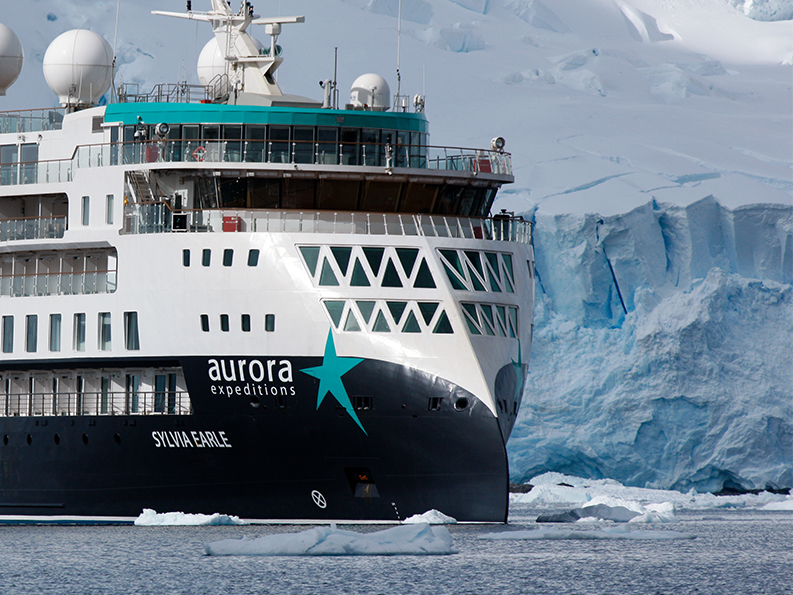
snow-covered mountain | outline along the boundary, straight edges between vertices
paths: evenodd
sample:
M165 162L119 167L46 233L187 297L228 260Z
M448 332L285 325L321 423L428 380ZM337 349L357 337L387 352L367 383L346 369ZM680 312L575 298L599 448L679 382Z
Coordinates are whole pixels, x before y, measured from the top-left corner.
M535 222L539 298L529 384L509 448L513 477L519 481L549 470L615 480L634 486L710 490L733 484L749 488L793 485L793 56L793 0L402 0L402 92L426 92L434 144L485 146L493 135L505 136L516 168L516 184L502 192L498 207L524 213ZM257 0L258 14L306 14L305 25L286 25L280 41L288 59L278 76L284 92L321 97L318 81L333 75L333 47L338 47L341 96L359 74L372 71L385 75L396 91L398 0ZM184 10L182 0L121 2L118 36L119 78L146 88L159 81L196 80L194 62L210 34L208 26L150 16L149 10ZM15 30L25 46L26 64L21 77L0 102L0 110L54 105L39 65L49 41L65 30L85 26L115 41L116 1L37 0L4 4L0 21ZM206 10L209 0L193 0L193 9Z

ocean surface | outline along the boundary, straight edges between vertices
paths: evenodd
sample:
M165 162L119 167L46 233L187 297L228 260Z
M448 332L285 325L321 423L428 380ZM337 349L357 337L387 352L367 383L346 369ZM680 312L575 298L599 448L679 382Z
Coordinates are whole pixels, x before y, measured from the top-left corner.
M0 526L0 592L4 595L41 594L245 594L489 594L635 594L648 595L723 594L736 595L793 593L793 513L735 509L677 512L677 522L628 526L631 531L672 531L692 535L694 539L611 539L483 540L478 537L487 533L533 529L596 531L615 527L615 523L558 524L538 526L534 521L539 511L513 503L509 525L449 525L458 553L444 556L342 557L209 557L204 544L222 539L301 531L303 526L210 526L188 527L82 526ZM344 527L367 533L381 527Z

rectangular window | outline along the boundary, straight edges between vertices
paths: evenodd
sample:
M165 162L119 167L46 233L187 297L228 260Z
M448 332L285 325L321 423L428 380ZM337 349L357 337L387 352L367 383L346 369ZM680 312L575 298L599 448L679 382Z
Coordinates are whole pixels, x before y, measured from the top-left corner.
M220 317L220 321L221 331L226 332L230 331L229 330L229 316L226 314L221 314Z
M90 196L83 196L81 203L81 218L83 226L89 226L90 202Z
M260 251L257 249L250 249L248 257L248 267L255 267L258 265L259 255Z
M205 268L210 266L211 258L211 250L209 249L203 249L202 256L202 264Z
M205 314L201 314L201 327L203 332L209 332L209 316Z
M108 225L112 225L114 221L114 215L113 211L114 203L114 195L111 194L106 196L106 222Z
M223 255L223 266L228 267L232 266L233 258L233 249L225 249Z
M190 265L190 250L188 249L184 249L183 252L183 266L185 267L189 267Z
M32 353L37 351L37 315L26 315L26 352Z
M125 341L126 349L131 351L134 350L140 350L138 320L138 312L124 312L124 323Z
M265 332L274 332L275 328L275 314L266 314L265 317Z
M101 389L100 412L102 414L109 414L110 381L110 377L103 376L101 379Z
M86 326L86 313L76 313L74 316L73 347L74 351L85 352Z
M14 316L3 316L3 353L12 353L13 351Z
M111 314L106 312L102 313L99 313L99 349L102 351L111 351Z
M243 332L250 332L251 328L251 319L249 314L242 314L241 317L241 327Z
M163 374L161 375L155 375L154 411L157 413L165 413L165 401L166 383L167 377Z
M61 349L61 314L51 314L50 317L49 342L49 348L51 352L59 352Z
M133 374L126 374L126 409L128 413L138 413L139 409L140 376Z

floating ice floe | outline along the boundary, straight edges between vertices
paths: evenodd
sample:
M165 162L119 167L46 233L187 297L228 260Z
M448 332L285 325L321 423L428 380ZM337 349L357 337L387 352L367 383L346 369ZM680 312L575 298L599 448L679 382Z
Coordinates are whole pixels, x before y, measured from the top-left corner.
M427 523L432 525L451 524L457 523L457 519L444 514L436 509L432 509L424 513L411 516L402 521L403 524L410 524Z
M672 531L632 530L626 525L596 530L539 529L533 530L509 531L479 535L479 539L490 540L606 540L610 539L625 540L660 540L683 539L695 539L694 535L687 533Z
M630 501L604 496L597 496L588 502L582 507L559 513L542 514L537 518L537 522L578 522L605 521L639 523L675 522L674 504L670 502L648 504L644 505L634 501Z
M777 511L793 511L793 497L788 497L786 500L778 502L772 502L765 505L760 510Z
M367 555L444 555L456 553L451 535L446 527L432 527L426 523L399 526L371 533L359 533L352 531L339 529L333 524L329 527L317 527L297 533L268 535L254 539L229 539L206 544L206 554L214 556L244 555L251 556L324 556Z
M235 516L216 513L211 515L201 514L190 514L179 512L158 513L154 510L150 509L144 509L141 515L135 519L134 524L138 526L186 526L219 525L247 525L248 523Z

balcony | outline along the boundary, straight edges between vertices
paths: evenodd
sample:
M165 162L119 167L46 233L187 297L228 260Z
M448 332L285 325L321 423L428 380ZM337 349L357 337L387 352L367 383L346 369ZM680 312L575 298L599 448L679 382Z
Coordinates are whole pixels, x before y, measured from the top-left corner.
M10 241L63 238L66 228L66 217L29 217L25 218L20 218L0 220L0 242Z

